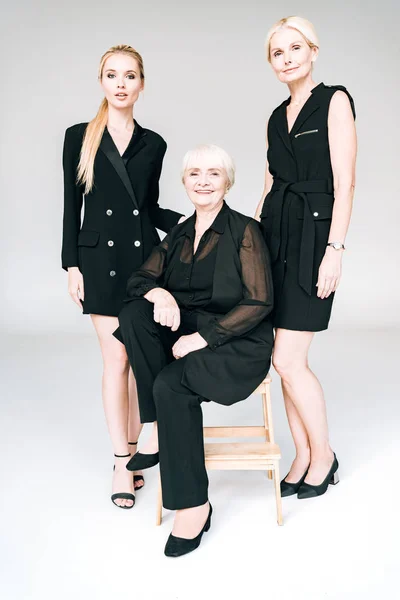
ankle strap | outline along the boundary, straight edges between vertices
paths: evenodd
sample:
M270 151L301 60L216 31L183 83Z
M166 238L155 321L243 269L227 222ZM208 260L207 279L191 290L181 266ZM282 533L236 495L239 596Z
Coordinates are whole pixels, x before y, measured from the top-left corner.
M128 445L137 445L138 444L137 440L136 442L128 442Z
M115 457L121 458L125 458L131 456L130 454L122 455L120 455L114 454Z

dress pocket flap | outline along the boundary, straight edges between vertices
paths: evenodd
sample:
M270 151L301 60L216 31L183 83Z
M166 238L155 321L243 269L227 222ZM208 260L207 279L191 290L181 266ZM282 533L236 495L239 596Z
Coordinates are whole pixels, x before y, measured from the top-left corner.
M315 221L326 219L332 219L333 204L326 204L322 205L318 204L316 206L312 206L312 203L310 203L311 213ZM297 215L299 219L304 219L304 207L299 207Z
M82 229L79 233L78 238L78 246L83 246L92 247L96 246L99 240L100 233L95 231L83 230Z

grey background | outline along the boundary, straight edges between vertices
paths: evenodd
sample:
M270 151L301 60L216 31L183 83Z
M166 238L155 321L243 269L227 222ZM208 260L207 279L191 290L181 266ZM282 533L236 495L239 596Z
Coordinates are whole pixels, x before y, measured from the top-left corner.
M24 0L3 8L1 39L2 52L1 137L1 275L2 289L0 327L8 332L90 332L90 319L83 319L67 293L67 277L60 267L62 203L61 151L65 127L93 118L102 97L96 78L100 55L113 44L126 43L134 46L143 54L147 79L145 94L136 105L135 116L142 125L159 131L169 143L161 183L161 205L188 212L191 208L179 178L182 155L197 143L212 142L222 146L233 155L237 166L237 182L227 200L235 208L252 215L263 190L265 150L264 145L265 122L273 108L288 96L287 88L277 81L264 56L263 42L268 28L280 17L298 13L314 22L322 45L315 72L315 82L346 85L356 101L359 150L355 204L344 263L344 277L334 305L332 327L385 327L399 324L399 283L395 273L398 254L399 191L398 174L398 111L400 95L398 77L398 2L387 0L379 3L360 1L247 2L136 2L121 0L117 3L72 0L66 3Z
M140 598L172 600L269 597L279 600L367 600L392 596L398 585L398 556L399 522L397 478L399 447L398 361L399 331L398 234L398 35L399 9L395 1L278 2L137 2L73 1L63 2L24 1L1 5L0 26L1 73L0 148L0 261L1 295L0 454L5 458L2 472L0 562L0 596L11 600ZM276 79L264 57L263 43L269 25L289 14L300 14L315 22L322 48L315 70L315 80L346 85L354 97L358 115L359 152L355 206L344 264L344 277L334 305L331 332L316 337L311 348L311 364L322 383L326 395L332 444L339 457L341 483L321 498L301 504L294 496L283 503L285 527L276 526L273 487L262 472L210 472L210 492L215 511L214 525L198 551L176 563L166 560L162 552L174 516L166 511L162 527L154 527L158 472L150 469L133 511L120 511L109 502L112 454L101 403L101 355L90 319L83 317L67 295L67 277L60 267L62 200L61 150L65 127L92 118L102 98L96 79L99 56L111 45L125 42L138 48L144 57L148 85L134 113L140 123L161 133L169 143L161 185L161 204L187 211L190 207L178 175L183 152L200 142L217 142L233 155L237 164L237 182L228 198L233 207L252 215L263 191L265 119L289 93ZM205 425L252 425L261 423L261 400L255 396L228 409L212 403L204 407ZM282 452L281 476L288 471L294 452L280 391L279 379L273 372L272 401L276 437Z

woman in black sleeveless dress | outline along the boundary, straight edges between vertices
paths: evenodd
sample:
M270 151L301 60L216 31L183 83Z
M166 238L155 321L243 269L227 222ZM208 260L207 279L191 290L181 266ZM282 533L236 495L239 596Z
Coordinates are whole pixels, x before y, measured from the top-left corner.
M261 222L271 256L275 298L273 321L276 332L273 365L281 377L286 410L296 449L296 456L289 473L281 483L282 496L297 494L300 499L324 494L329 484L338 482L338 461L329 444L325 402L321 385L308 366L308 351L315 332L327 329L334 295L340 281L342 253L350 218L354 188L356 145L354 102L344 86L328 86L323 83L315 84L312 78L312 68L318 54L318 40L312 24L298 16L279 21L269 32L266 43L268 58L279 80L288 85L291 96L274 110L267 125L267 162L264 193L255 215Z

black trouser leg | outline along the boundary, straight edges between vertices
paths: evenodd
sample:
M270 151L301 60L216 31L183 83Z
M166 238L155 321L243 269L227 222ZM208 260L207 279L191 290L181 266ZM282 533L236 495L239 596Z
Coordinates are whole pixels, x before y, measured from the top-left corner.
M201 405L203 398L181 384L182 372L185 362L185 357L175 361L164 368L157 377L154 384L153 393L156 406L157 414L160 460L160 469L163 497L163 504L165 508L172 510L194 507L204 504L208 498L208 479L204 460L203 419Z
M153 422L157 420L155 406L153 398L153 387L154 381L160 371L173 360L171 348L181 334L177 332L172 332L170 328L161 326L153 320L153 304L145 299L137 299L128 303L122 310L118 317L120 326L115 335L125 345L130 364L135 375L138 393L140 415L142 423Z

